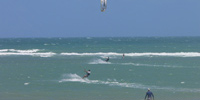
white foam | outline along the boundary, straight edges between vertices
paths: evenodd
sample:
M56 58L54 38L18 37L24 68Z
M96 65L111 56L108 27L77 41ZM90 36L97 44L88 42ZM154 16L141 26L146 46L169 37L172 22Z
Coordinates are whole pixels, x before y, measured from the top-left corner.
M0 49L0 52L4 52L8 51L8 49Z
M125 83L119 82L115 79L111 80L113 79L107 79L107 81L95 80L90 80L86 78L84 79L82 79L79 75L75 74L64 74L63 76L63 80L62 78L59 82L58 80L59 83L64 82L77 82L91 84L103 84L111 86L117 86L129 88L145 89L146 89L150 88L156 90L156 89L161 90L173 91L182 92L200 92L200 89L196 89L182 88L165 87L154 86L150 86L136 83Z
M200 57L200 53L198 52L182 52L168 53L164 52L158 53L154 53L148 52L144 53L123 53L109 52L105 53L101 52L93 53L79 53L74 52L70 53L61 53L58 55L74 56L94 56L107 57L116 58L116 56L121 56L121 58L123 54L125 54L125 58L126 56L129 57L138 57L142 56L149 57L159 56L170 57ZM41 57L49 57L56 54L57 53L49 52L40 52L38 51L42 51L44 50L36 49L19 50L13 49L0 49L0 55L41 55Z
M14 56L20 55L33 56L46 57L50 57L54 55L56 55L56 53L50 52L39 52L37 51L41 51L43 50L35 49L22 50L10 49L1 49L0 52L0 56L5 56L16 55Z
M84 79L76 74L64 74L63 77L65 79L63 79L58 82L83 82L87 83L90 81L86 78Z
M111 64L111 62L107 62L101 59L96 59L88 63L91 64Z
M25 83L23 84L25 85L29 85L31 83L29 82Z
M163 52L161 53L130 53L127 55L125 56L166 56L179 57L200 57L200 53L198 52L181 52L169 53Z
M103 56L99 56L101 57L99 58L106 59L109 57L111 59L119 59L119 57L118 56L114 56L108 55L109 56L104 55Z
M116 56L117 55L118 56L123 54L111 52L105 53L101 52L95 53L77 53L73 52L71 53L61 53L61 55L70 55L83 56L104 56L102 55L111 56L111 55L114 56L112 55Z
M0 52L10 52L23 53L32 53L37 52L42 50L37 49L33 49L23 50L9 49L1 49Z
M120 53L111 52L105 53L101 52L95 53L77 53L74 52L70 53L61 53L61 55L76 56L108 56L106 57L111 56L123 56L121 55L125 54L125 58L127 56L131 57L144 56L150 57L155 56L162 56L177 57L200 57L200 53L198 52L182 52L168 53L164 52L158 53L153 53L149 52L145 53Z
M10 51L22 53L34 53L40 51L39 49L35 49L27 50L20 50L10 49L12 50L8 50Z
M181 84L185 84L185 82L181 82Z
M163 65L156 65L146 64L132 63L122 63L122 65L127 65L140 66L153 67L172 67L173 68L180 67L182 66L177 66Z
M45 53L0 53L0 55L6 56L9 55L24 55L35 56L46 57L50 57L54 55L55 55L55 53L49 52Z

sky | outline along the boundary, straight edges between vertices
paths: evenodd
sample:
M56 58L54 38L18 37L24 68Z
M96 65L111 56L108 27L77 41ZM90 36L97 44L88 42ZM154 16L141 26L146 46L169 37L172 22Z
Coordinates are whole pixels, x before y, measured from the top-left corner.
M107 0L107 8L105 12L101 12L100 7L100 0L0 0L0 38L6 38L29 37L152 37L159 36L157 37L174 36L200 36L200 0Z

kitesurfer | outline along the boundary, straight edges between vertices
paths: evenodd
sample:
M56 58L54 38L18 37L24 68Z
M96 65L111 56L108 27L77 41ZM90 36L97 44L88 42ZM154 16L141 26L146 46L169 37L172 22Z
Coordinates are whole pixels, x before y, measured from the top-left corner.
M89 69L88 71L84 70L86 73L86 75L82 77L84 78L88 77L90 75L91 71Z
M125 56L125 54L123 54L123 59Z
M109 57L104 61L108 62L109 61Z

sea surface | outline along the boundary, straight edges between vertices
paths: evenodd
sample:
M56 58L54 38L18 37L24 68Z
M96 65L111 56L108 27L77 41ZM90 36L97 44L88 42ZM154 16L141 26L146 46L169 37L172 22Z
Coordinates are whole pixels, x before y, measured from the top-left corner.
M200 37L146 37L124 38L94 38L89 37L85 38L0 38L0 100L144 100L145 94L148 88L153 92L156 100L200 100ZM84 70L88 70L91 69L91 74L88 78L82 79L85 74ZM107 57L111 59L107 62L105 61Z

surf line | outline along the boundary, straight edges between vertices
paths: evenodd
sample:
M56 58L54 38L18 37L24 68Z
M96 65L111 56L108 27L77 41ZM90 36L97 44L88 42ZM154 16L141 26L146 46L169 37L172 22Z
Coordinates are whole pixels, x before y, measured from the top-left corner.
M76 56L122 56L124 54L124 55L132 57L133 55L133 57L136 56L136 57L139 56L147 56L145 57L159 56L174 57L200 57L200 52L176 52L172 53L164 52L157 53L159 52L154 53L152 52L138 53L121 53L109 52L105 53L101 52L95 53L77 53L73 52L71 53L60 53L60 55Z

